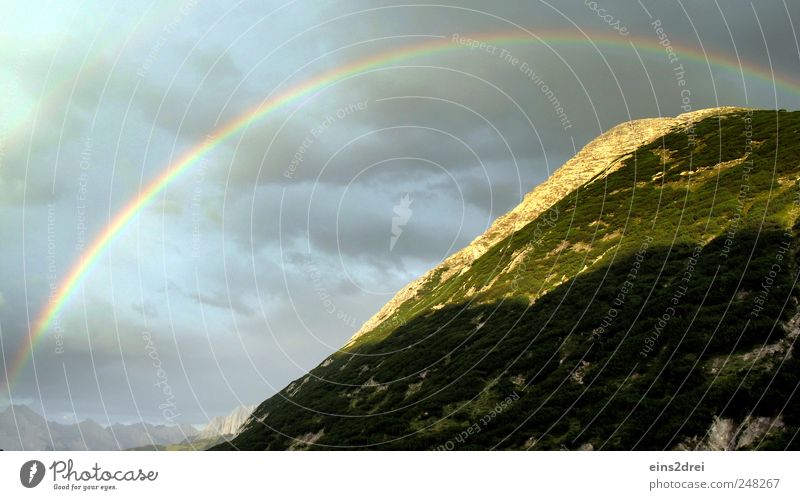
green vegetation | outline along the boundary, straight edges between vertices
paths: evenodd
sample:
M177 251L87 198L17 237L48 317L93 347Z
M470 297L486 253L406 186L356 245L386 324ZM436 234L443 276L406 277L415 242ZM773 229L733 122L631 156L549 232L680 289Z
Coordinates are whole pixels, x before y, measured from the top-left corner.
M164 445L148 445L130 449L129 451L196 451L210 448L224 442L224 438L218 437L219 438L205 439L200 439L185 441L180 443Z
M589 444L596 449L664 449L703 441L715 417L732 419L738 426L748 417L780 417L779 424L744 448L798 448L797 431L800 426L800 360L790 319L798 313L798 254L800 174L800 112L756 111L706 119L696 125L694 145L684 131L674 131L623 159L621 168L591 181L557 203L555 207L486 252L467 271L440 282L441 273L417 297L403 304L394 316L312 371L297 393L286 389L261 404L255 413L264 418L216 449L285 449L306 440L305 448L364 447L391 449L574 449Z
M186 440L179 443L169 444L162 444L142 446L136 448L132 448L128 451L194 451L205 450L207 449L225 442L225 438L221 436L219 437L211 438Z

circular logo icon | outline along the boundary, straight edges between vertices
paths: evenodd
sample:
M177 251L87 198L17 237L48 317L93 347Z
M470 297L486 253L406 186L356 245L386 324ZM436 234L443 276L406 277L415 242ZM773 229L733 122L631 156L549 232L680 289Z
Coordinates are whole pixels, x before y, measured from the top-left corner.
M45 467L43 463L37 460L31 460L24 463L20 470L20 480L23 486L27 488L33 488L40 484L44 477L45 473Z

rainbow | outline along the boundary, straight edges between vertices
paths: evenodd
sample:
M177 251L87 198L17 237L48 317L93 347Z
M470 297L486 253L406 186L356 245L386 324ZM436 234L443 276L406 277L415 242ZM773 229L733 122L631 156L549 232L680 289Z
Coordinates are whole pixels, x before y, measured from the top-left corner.
M268 98L255 107L229 122L208 136L206 140L190 149L168 166L116 215L72 267L55 294L29 328L28 334L13 360L6 385L11 386L35 347L45 334L89 271L115 238L155 197L218 145L245 129L254 122L301 98L360 73L406 59L428 56L455 50L470 50L469 46L455 41L452 35L430 41L412 44L370 56L328 71ZM665 58L664 48L652 39L619 36L612 32L579 37L572 32L537 32L534 36L522 32L472 35L465 38L482 41L494 45L542 43L551 44L593 44L605 47L630 49L632 45L638 50ZM753 78L795 94L800 94L800 84L790 78L753 64L744 65L738 60L729 56L700 50L679 44L672 45L681 60L707 64Z

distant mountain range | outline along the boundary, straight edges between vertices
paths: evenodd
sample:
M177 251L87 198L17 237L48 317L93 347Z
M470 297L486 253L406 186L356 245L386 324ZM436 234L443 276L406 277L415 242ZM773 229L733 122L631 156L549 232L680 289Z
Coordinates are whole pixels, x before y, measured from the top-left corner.
M189 425L153 425L148 423L101 425L91 419L68 425L46 421L43 417L25 405L13 405L0 412L0 450L121 450L151 444L160 445L182 441L198 434L197 429Z
M43 417L25 405L13 405L0 412L0 450L52 450L63 451L96 450L159 449L204 449L235 435L255 407L237 407L231 414L213 418L201 431L190 425L155 425L147 423L101 425L91 420L68 425L46 421Z
M618 125L596 138L478 238L402 290L343 347L311 371L259 405L236 438L221 444L216 449L272 450L285 449L620 449L800 449L800 345L800 112L716 108L668 118L642 119Z

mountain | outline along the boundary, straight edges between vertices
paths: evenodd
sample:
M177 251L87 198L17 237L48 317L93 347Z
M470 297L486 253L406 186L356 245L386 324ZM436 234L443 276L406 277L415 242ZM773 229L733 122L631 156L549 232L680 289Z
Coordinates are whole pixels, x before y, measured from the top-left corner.
M187 439L177 440L171 443L149 444L132 448L132 451L191 451L204 450L219 444L236 436L250 416L256 407L244 405L236 408L228 415L214 417L198 432Z
M343 448L416 449L797 449L800 426L800 362L796 342L800 329L798 242L800 226L800 112L713 108L669 118L637 120L616 126L594 140L470 244L403 289L350 339L341 350L258 406L237 437L214 449L320 449Z
M195 435L197 431L192 426L154 425L146 423L124 424L115 424L104 427L89 419L72 425L59 424L47 421L40 415L24 405L13 405L0 412L0 449L9 450L57 450L62 451L85 450L119 450L148 445L161 445L180 441Z
M216 439L222 437L230 437L237 434L244 423L256 408L255 406L239 406L228 415L215 417L211 419L207 425L198 434L197 439L203 439L207 440Z

